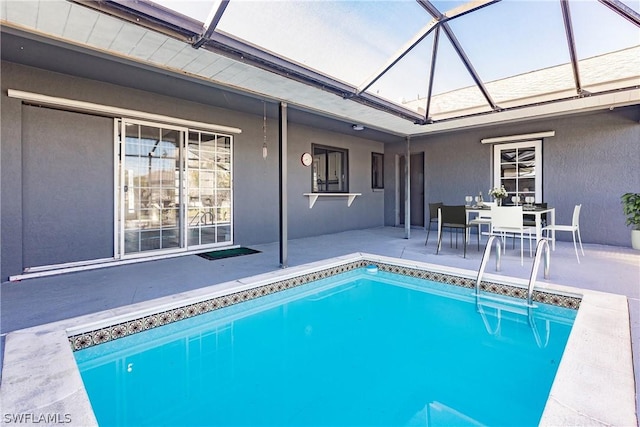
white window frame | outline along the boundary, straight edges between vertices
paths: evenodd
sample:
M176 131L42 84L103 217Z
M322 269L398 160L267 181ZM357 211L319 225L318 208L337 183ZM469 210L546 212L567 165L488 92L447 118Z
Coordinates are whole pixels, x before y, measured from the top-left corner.
M119 260L142 258L152 258L158 255L167 255L185 253L198 249L230 246L234 245L234 187L233 183L234 159L234 138L232 134L168 124L121 117L123 118L114 118L114 259ZM122 186L124 182L124 170L120 166L126 154L124 136L124 128L126 123L175 130L182 134L181 141L179 148L180 154L180 176L179 180L180 196L180 204L187 210L179 212L179 218L181 233L180 246L175 248L124 253L125 242L123 217L125 217L125 207L123 203ZM188 151L187 145L190 131L230 138L230 180L231 184L230 190L230 216L229 220L230 234L230 241L203 244L190 246L187 237L189 225L186 200L189 190L187 181L187 175L189 171L187 155Z
M501 174L502 170L501 167L502 151L507 150L530 148L534 148L535 186L535 203L541 203L543 200L543 166L542 143L542 139L531 140L511 143L495 144L493 147L493 187L500 187L503 182Z

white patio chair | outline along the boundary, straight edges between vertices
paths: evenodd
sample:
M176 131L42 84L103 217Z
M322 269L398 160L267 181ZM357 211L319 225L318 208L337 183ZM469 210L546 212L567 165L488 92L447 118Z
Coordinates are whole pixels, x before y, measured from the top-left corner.
M491 210L486 210L488 211L483 211L479 212L477 216L468 222L468 227L476 226L478 227L477 234L477 240L478 251L480 248L480 236L482 232L482 226L486 225L489 233L491 230ZM494 202L484 202L485 205L492 207L497 204Z
M521 265L523 265L523 248L524 232L528 233L529 245L529 256L532 257L532 248L531 241L533 228L524 226L523 213L522 206L493 206L491 209L491 235L498 235L503 237L503 250L506 250L506 241L505 237L510 233L514 239L516 234L520 234L520 239Z
M585 256L581 240L579 224L579 219L581 207L581 204L577 204L574 208L572 220L572 225L550 225L542 228L542 235L549 237L549 232L552 231L556 232L561 231L566 231L572 233L574 249L576 254L577 261L580 263L580 260L577 248L576 241L576 233L580 244L580 248L583 256ZM555 234L551 233L553 234L552 240L555 240Z

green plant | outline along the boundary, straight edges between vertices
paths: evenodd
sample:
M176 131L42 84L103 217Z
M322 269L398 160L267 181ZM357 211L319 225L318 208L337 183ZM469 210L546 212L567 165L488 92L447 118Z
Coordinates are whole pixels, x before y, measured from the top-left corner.
M621 198L623 206L623 213L627 216L626 221L626 225L631 225L633 229L640 230L640 193L625 193Z

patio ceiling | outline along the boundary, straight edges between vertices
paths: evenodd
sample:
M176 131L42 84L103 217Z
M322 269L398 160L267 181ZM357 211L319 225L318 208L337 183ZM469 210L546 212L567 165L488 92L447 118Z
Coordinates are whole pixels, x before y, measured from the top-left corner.
M413 136L459 128L553 116L640 103L640 2L629 0L554 1L478 0L467 3L459 1L248 1L106 0L100 1L32 0L2 2L2 26L131 62L273 102L283 101L296 109L351 124L358 123L396 136Z

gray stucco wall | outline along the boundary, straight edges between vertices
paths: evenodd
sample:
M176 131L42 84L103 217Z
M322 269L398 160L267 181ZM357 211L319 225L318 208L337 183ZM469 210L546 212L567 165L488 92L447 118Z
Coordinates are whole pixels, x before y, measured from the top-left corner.
M371 152L382 152L383 144L341 134L320 132L316 129L293 125L288 128L289 138L289 160L288 164L289 194L289 224L291 231L295 230L296 236L302 237L342 231L346 229L357 229L383 225L384 192L374 192L371 188ZM309 199L302 194L311 192L311 168L303 166L300 159L303 152L312 152L311 147L313 143L328 146L349 149L349 193L363 193L355 199L351 207L347 207L347 199L342 197L338 198L319 198L312 209L309 209Z
M23 233L24 225L35 222L27 207L33 202L23 200L23 190L30 194L33 184L30 172L23 168L26 157L22 132L25 118L21 101L6 96L9 88L159 114L167 116L241 128L242 133L234 137L234 200L235 244L247 245L277 241L279 217L278 202L278 125L276 119L270 118L267 124L268 158L262 159L262 117L86 79L82 79L2 61L1 95L2 143L0 152L2 165L1 223L2 239L0 255L2 259L2 281L11 275L20 274L27 265L25 261L33 257L31 244ZM384 144L311 127L290 123L288 127L289 137L288 158L289 239L357 228L383 226L383 193L370 191L370 152L383 152ZM311 190L311 171L300 163L300 155L305 151L310 151L313 142L347 148L349 152L350 191L363 193L348 209L345 198L318 201L313 209L308 208L308 198L302 195ZM75 146L79 141L61 145L54 151L61 159L59 164L68 165L68 161L80 161ZM97 175L86 170L76 180L88 180L103 192L113 191L112 174L103 182ZM61 252L55 260L73 261L83 257L66 249L74 243L68 239L54 244ZM91 253L99 255L112 250L113 242L103 236L94 240ZM101 137L100 153L112 152L112 134ZM73 202L84 206L95 202L94 196L88 192ZM104 210L113 213L113 199L108 197L103 206ZM39 191L43 193L56 190L52 181ZM101 166L110 169L113 162L110 153ZM60 131L69 130L62 121ZM84 233L94 233L84 226ZM66 233L62 230L55 239ZM67 231L71 224L64 224ZM91 162L99 161L93 156Z
M0 142L0 224L0 257L3 282L8 274L14 274L22 265L22 217L21 213L22 207L22 161L21 103L21 101L2 96L0 100L1 111Z
M22 108L22 149L23 202L22 207L23 229L23 262L25 267L57 264L69 262L113 257L114 228L113 175L113 119L26 105Z
M543 140L543 200L556 208L556 223L570 225L574 204L582 204L580 223L583 242L630 246L630 230L625 226L619 197L626 192L640 192L640 107L636 106L609 111L573 116L567 116L512 125L495 126L413 139L411 145L411 152L425 151L425 204L439 200L447 204L463 204L465 194L477 195L480 190L486 198L492 182L492 145L479 143L484 138L555 130L555 136ZM394 225L393 209L388 208L395 203L395 192L387 192L385 196L385 224ZM386 144L385 149L387 171L391 171L390 158L404 153L401 145ZM385 186L392 189L395 184L393 173L386 173ZM558 239L571 240L570 233L560 233Z

